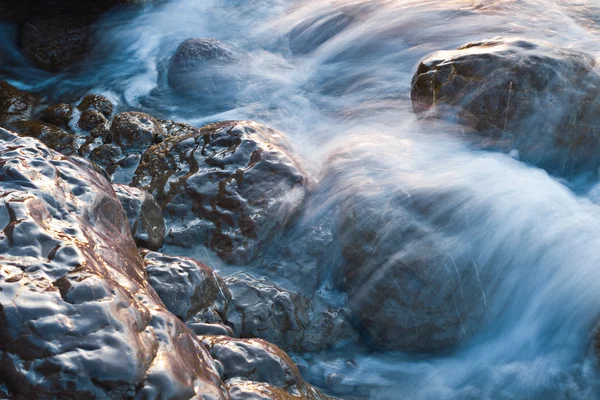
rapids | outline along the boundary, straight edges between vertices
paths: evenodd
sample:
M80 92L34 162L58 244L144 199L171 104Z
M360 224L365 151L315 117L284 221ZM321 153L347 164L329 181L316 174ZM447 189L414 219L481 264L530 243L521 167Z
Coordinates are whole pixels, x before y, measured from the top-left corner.
M595 182L560 179L518 161L518 154L506 155L475 150L456 137L460 127L439 123L419 123L411 108L410 81L420 60L432 52L491 37L527 37L600 55L600 1L588 0L169 0L155 7L127 13L113 12L102 16L96 50L81 69L60 74L47 74L31 67L9 40L0 40L0 77L23 89L42 92L52 99L75 99L90 90L116 101L119 111L134 110L199 126L209 122L233 119L253 119L285 132L316 178L332 152L352 146L352 158L347 160L340 180L315 182L315 192L297 225L252 266L283 285L310 293L312 285L286 271L286 265L327 265L316 294L338 307L347 301L335 285L340 261L332 220L341 202L352 191L364 191L393 207L391 192L398 189L415 198L429 200L432 215L440 217L439 231L467 243L478 274L492 277L480 288L489 317L477 334L450 353L424 355L345 347L323 353L294 356L306 380L341 398L402 399L581 399L600 398L600 378L591 349L591 336L600 315L600 188ZM209 98L175 96L167 87L166 66L177 45L191 37L214 37L248 52L247 85L237 91L238 108L218 109ZM198 259L221 270L236 271L243 268L223 265L208 249L196 247L191 249L169 249ZM326 244L320 260L303 250L309 236ZM14 29L0 24L0 35L6 39L14 38ZM260 267L278 262L276 269Z

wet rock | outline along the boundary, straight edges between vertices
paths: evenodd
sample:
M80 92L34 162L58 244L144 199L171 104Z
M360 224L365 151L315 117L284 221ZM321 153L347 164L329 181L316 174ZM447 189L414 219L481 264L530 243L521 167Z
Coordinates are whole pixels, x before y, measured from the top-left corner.
M338 151L329 158L322 182L325 187L335 188L336 193L330 195L339 207L336 231L343 259L341 271L351 311L363 329L366 339L378 349L431 352L450 350L464 339L475 333L485 320L487 311L484 284L490 281L489 270L477 266L473 260L468 243L446 230L450 216L433 214L434 206L445 203L445 196L421 185L410 186L410 179L403 181L393 174L399 166L382 163L378 158L386 156L377 151L381 147L360 143Z
M13 124L14 130L22 136L37 138L49 147L66 155L72 155L76 154L79 146L78 145L77 136L67 132L56 126L39 121L20 121Z
M269 394L269 399L329 399L304 382L298 369L286 353L274 345L259 339L234 339L227 337L218 337L210 336L202 338L203 343L208 347L211 355L222 367L222 378L228 387L230 395L235 399L260 399Z
M194 322L186 324L194 334L202 336L225 336L234 337L233 330L228 326L216 323L211 323Z
M231 295L227 287L220 276L209 267L192 259L184 257L172 256L154 252L146 252L143 257L150 283L166 305L167 309L184 321L203 322L221 322L226 315Z
M259 280L245 273L240 273L224 278L227 286L231 292L231 301L227 317L227 322L233 329L236 336L250 338L262 338L283 348L290 350L302 348L304 333L310 323L311 304L307 298L299 294L285 290L266 280Z
M165 226L161 208L150 194L140 189L116 183L113 187L126 213L132 235L137 245L152 250L158 250L163 244L165 232Z
M69 124L73 116L74 108L72 105L68 104L60 103L62 104L53 105L49 107L44 111L40 117L40 120L59 127L64 129L69 128Z
M123 153L120 147L114 144L102 144L92 150L89 156L89 160L102 167L105 168L112 164L116 163L116 162L123 157Z
M77 107L81 112L90 111L96 111L104 115L104 117L109 118L112 114L114 110L114 106L112 102L104 96L100 95L93 94L89 94L85 96Z
M102 132L108 132L108 122L106 118L103 114L98 111L94 110L89 110L82 113L77 123L77 127L83 131L91 132L95 132L96 137L102 136Z
M351 311L347 309L340 309L331 308L313 313L309 327L305 331L301 350L304 352L317 352L334 348L340 348L352 343L358 342L360 336L350 322L351 318Z
M34 108L37 102L36 98L31 93L24 91L18 89L4 81L0 81L0 126L4 127L11 128L15 122L31 119Z
M244 58L247 65L247 57L241 51L227 44L214 39L204 38L195 38L187 40L180 44L170 62L168 70L168 83L171 88L180 93L192 96L206 98L217 104L227 105L235 101L235 96L239 90L244 72Z
M354 22L355 16L340 9L334 9L327 12L315 14L314 18L304 19L289 32L289 43L292 54L297 56L304 55L311 53L330 40L347 28Z
M307 193L307 178L299 162L289 153L288 146L282 134L268 127L253 122L239 121L213 124L180 136L166 138L163 142L150 148L143 156L134 177L132 185L146 190L153 194L163 208L168 227L166 242L182 246L201 243L213 249L220 257L229 262L242 264L256 256L264 245L281 232L295 212Z
M138 112L125 112L117 115L112 122L110 129L110 137L113 142L121 147L126 152L130 150L137 149L145 150L157 141L157 138L164 136L164 132L160 123L150 115Z
M38 67L47 71L56 72L64 69L82 60L88 49L88 44L92 31L91 26L96 18L88 14L74 15L60 15L40 14L31 17L22 25L20 33L20 42L23 53Z
M422 115L440 117L455 120L473 131L471 137L483 146L506 151L517 150L521 160L534 164L559 175L570 175L585 171L596 171L600 164L599 95L600 77L595 68L596 61L592 56L575 50L555 47L544 42L497 38L467 44L454 51L442 51L432 55L421 62L413 79L411 95L414 111Z
M203 396L208 399L226 399L227 395L208 353L184 324L164 309L163 303L145 280L144 266L131 235L123 210L110 184L84 160L64 157L32 138L22 138L0 129L0 187L1 197L0 218L5 228L0 238L0 375L15 398L184 398Z

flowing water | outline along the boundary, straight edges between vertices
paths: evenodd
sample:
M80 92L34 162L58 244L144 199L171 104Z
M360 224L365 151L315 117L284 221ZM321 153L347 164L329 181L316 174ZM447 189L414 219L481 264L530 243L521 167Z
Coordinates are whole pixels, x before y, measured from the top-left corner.
M315 182L315 195L293 233L273 244L265 263L275 260L292 272L286 276L271 274L283 285L309 291L294 275L294 260L327 267L316 293L331 304L344 305L345 299L333 283L340 258L336 251L331 219L339 202L351 192L367 191L383 199L396 189L431 200L432 213L448 216L443 231L468 244L471 256L480 273L493 278L481 288L490 316L479 333L448 354L417 355L358 348L342 348L323 353L295 357L307 380L342 398L405 399L559 398L570 399L600 398L600 378L589 346L600 308L600 189L554 178L507 155L472 150L453 135L457 127L417 121L410 104L410 82L419 61L433 51L454 48L467 42L498 36L521 36L600 54L600 1L564 0L170 0L158 6L134 12L108 14L102 19L96 51L81 70L60 75L45 74L29 66L6 39L0 45L0 77L11 76L10 82L22 88L46 93L50 98L75 99L90 89L117 101L121 110L134 109L196 125L224 119L253 119L274 126L287 135L316 178L333 150L353 148L353 158L345 163L342 183ZM214 98L177 96L168 91L165 71L170 57L182 41L195 36L221 39L247 52L247 84L235 92L239 106L231 109L216 108ZM308 232L320 231L329 245L325 255L290 253L284 249L291 244L301 249ZM205 248L194 248L191 254L225 270ZM4 38L11 38L16 32L0 25Z

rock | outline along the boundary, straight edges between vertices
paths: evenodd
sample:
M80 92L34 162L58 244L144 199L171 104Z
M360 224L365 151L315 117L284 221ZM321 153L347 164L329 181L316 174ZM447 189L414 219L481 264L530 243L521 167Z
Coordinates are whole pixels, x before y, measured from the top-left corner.
M194 334L202 336L208 336L206 335L215 336L226 336L233 337L234 335L233 330L228 326L216 323L191 322L187 324L187 325Z
M97 137L101 136L103 132L108 132L108 122L106 118L103 114L98 111L94 110L89 110L82 113L77 123L77 127L83 131L91 132L95 132Z
M296 56L302 56L313 52L347 28L354 22L357 17L341 9L332 9L327 12L321 13L315 13L313 18L304 19L291 30L288 36L291 53Z
M421 62L413 79L411 96L414 109L418 114L452 119L473 130L472 138L486 147L508 151L517 150L522 160L541 167L552 173L569 176L581 172L596 171L600 165L599 95L600 76L595 68L596 63L593 56L571 49L555 47L544 42L515 39L496 38L467 44L454 51L442 51L432 55Z
M33 110L37 103L37 99L31 93L24 91L18 89L4 81L0 81L0 126L8 128L12 128L13 124L19 121L28 120L32 118Z
M104 96L100 95L93 94L89 94L85 96L77 107L81 112L90 111L95 111L99 112L105 116L103 117L110 118L114 110L114 106L112 102Z
M125 112L117 115L112 122L110 129L110 137L113 142L121 147L124 152L136 149L140 149L145 150L164 136L164 132L160 123L150 115L138 112Z
M43 13L30 17L27 22L22 25L20 33L20 42L23 53L38 67L48 71L55 72L63 70L82 60L88 49L88 44L92 31L91 26L96 18L90 14L72 15L52 15Z
M115 163L123 157L123 153L120 147L114 144L103 144L99 146L94 148L89 156L89 160L94 163L104 168L108 167L110 165Z
M169 87L182 94L209 99L214 104L227 106L234 102L237 94L241 86L248 57L239 50L227 44L214 39L204 38L194 38L181 42L170 61L167 75Z
M489 269L476 265L471 254L469 243L447 230L445 224L452 217L446 214L436 215L433 209L446 201L445 194L422 185L410 185L411 179L403 180L396 162L387 164L386 154L380 151L384 144L371 145L363 142L340 150L329 158L322 181L323 187L336 189L329 197L338 213L337 234L343 259L341 270L350 308L363 330L366 339L378 349L428 352L449 351L479 329L487 316L485 285L490 282Z
M40 121L20 121L13 124L14 130L22 136L37 138L49 147L66 155L72 155L76 154L79 147L78 145L77 136L67 132L56 126Z
M49 149L35 139L19 137L0 129L0 185L1 197L0 218L5 228L0 239L0 374L14 398L189 398L199 396L209 399L228 399L213 362L198 340L181 321L165 310L162 302L145 280L144 266L131 236L124 212L110 184L84 160L66 157Z
M300 399L325 400L330 398L323 395L311 386L305 383L298 369L286 353L276 346L259 339L234 339L227 337L208 336L202 338L203 343L208 347L211 355L222 367L222 378L225 382L233 399Z
M40 116L40 120L64 129L69 128L69 124L73 116L74 108L72 105L62 103L48 107Z
M231 295L222 278L208 266L189 258L176 256L171 256L154 252L146 252L143 257L150 283L166 305L167 309L184 321L201 322L214 322L219 323L223 321L226 315Z
M245 273L240 273L224 278L231 293L231 301L227 317L227 322L233 329L236 336L248 338L261 338L288 350L295 350L302 349L304 334L310 323L311 304L307 298L299 294L285 290L266 280L259 280Z
M150 194L140 189L116 183L113 187L126 213L132 235L137 245L152 250L158 250L163 244L165 232L165 225L161 208Z
M163 142L152 147L144 154L131 184L152 193L163 208L168 227L166 242L182 246L203 244L214 250L220 257L229 262L243 264L259 254L261 247L278 235L294 215L307 193L308 180L300 163L290 154L288 146L282 134L269 127L251 122L240 121L213 124L180 136L166 138Z

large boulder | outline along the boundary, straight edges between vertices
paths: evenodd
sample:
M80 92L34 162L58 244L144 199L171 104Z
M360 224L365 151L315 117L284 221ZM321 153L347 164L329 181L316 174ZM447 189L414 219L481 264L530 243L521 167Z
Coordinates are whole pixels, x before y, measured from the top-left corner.
M287 354L276 346L259 339L233 339L228 337L208 336L201 339L208 348L211 355L222 368L221 377L227 386L232 399L274 399L291 400L295 399L322 400L330 399L304 381L297 367L292 361Z
M176 50L170 61L167 74L169 87L180 93L209 100L214 106L228 106L234 102L242 83L249 56L245 55L241 50L220 41L208 38L192 38L181 43Z
M144 154L131 184L146 190L152 194L163 208L168 227L166 242L182 246L206 245L228 262L244 264L259 254L263 246L281 232L295 212L307 193L308 180L300 163L290 154L288 145L282 134L273 129L257 123L245 121L215 123L177 136L166 138L163 142L152 147Z
M12 398L44 399L51 398L189 398L200 396L206 399L227 399L228 395L220 380L211 357L185 325L165 309L161 300L145 279L144 266L131 235L123 210L109 182L84 160L66 157L49 149L34 138L20 138L0 128L0 187L1 197L0 218L5 228L0 237L0 375Z
M384 145L365 143L355 143L334 153L328 161L322 182L324 188L336 188L328 200L334 202L337 215L336 230L342 257L341 274L351 310L363 329L366 339L379 349L432 352L450 350L477 331L485 319L486 311L485 283L489 281L486 270L477 266L471 254L469 244L445 226L453 221L451 215L436 213L436 205L445 204L447 193L436 191L414 177L410 158L405 158L405 168L388 159L393 156L385 153ZM389 152L401 151L393 146ZM386 137L377 138L385 143Z
M113 187L126 213L131 231L137 245L152 250L158 250L163 244L165 232L165 225L161 208L150 194L140 189L116 183Z
M231 295L224 281L217 273L207 266L190 258L175 256L171 256L155 252L145 252L143 257L150 283L166 305L167 309L184 321L221 323L225 320Z
M497 38L467 44L456 50L438 52L428 57L420 63L413 79L411 96L414 110L421 115L448 118L456 121L474 133L470 136L484 146L507 151L517 150L521 159L560 175L570 175L585 171L596 171L600 164L600 113L600 80L594 56L572 49L555 47L545 42L516 39Z

